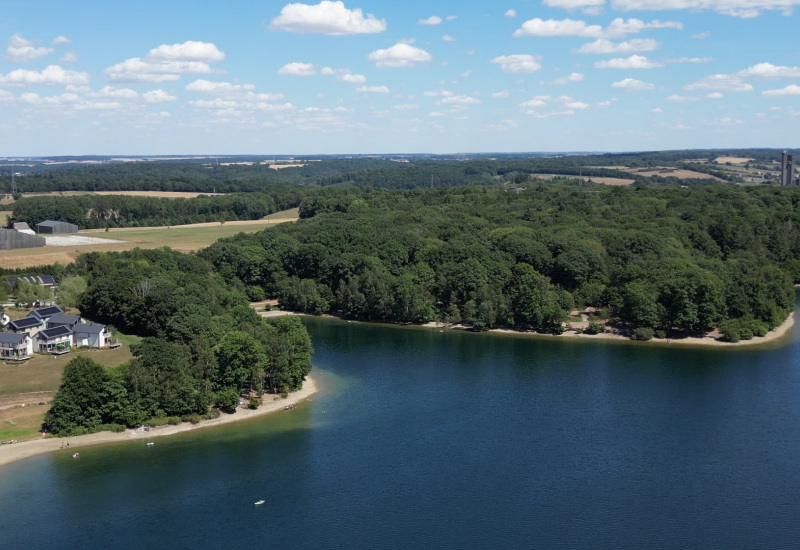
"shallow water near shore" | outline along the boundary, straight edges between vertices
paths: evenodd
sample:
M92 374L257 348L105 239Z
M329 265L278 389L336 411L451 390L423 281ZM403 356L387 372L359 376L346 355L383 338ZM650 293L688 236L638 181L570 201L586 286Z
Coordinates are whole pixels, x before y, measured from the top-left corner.
M762 349L720 349L670 348L614 342L580 342L383 326L304 318L314 340L316 379L321 392L294 409L250 421L158 439L148 448L143 441L87 447L73 460L67 451L39 456L0 468L0 548L217 548L246 545L282 548L601 548L795 548L800 546L800 345L796 326L790 344Z

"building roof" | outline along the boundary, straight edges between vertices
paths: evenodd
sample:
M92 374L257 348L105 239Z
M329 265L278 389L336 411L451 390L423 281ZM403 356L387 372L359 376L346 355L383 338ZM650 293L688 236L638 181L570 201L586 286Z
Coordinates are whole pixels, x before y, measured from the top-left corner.
M38 227L42 226L45 227L55 227L63 224L67 224L68 222L50 220L46 220L35 225Z
M61 313L57 313L50 316L48 320L48 325L55 324L64 325L68 324L72 325L80 322L81 317L77 315L72 315Z
M22 330L34 327L41 325L42 321L38 318L29 316L24 318L19 319L9 322L8 326L12 327L15 330Z
M73 333L92 334L100 334L106 329L106 325L98 324L77 323L72 329Z
M44 318L48 318L54 315L63 313L63 311L60 307L56 306L48 306L48 307L37 309L29 313L28 317L36 317L41 319Z
M0 343L10 344L14 345L18 345L24 341L27 335L23 334L19 334L7 332L0 332Z
M49 275L33 275L31 276L10 277L5 279L9 286L13 287L17 279L21 279L22 280L34 284L39 284L45 286L52 286L57 285L53 277Z
M30 229L29 225L25 222L17 222L12 224L12 228L18 231L26 230L30 230Z
M37 333L36 338L43 340L47 340L64 336L71 334L72 330L68 327L64 326L59 326L52 328L41 331Z

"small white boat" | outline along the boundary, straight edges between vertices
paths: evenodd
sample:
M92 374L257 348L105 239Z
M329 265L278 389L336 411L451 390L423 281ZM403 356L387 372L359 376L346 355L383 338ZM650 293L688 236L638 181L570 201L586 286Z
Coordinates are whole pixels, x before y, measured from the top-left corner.
M147 441L146 446L152 446L155 444L152 442L148 442Z
M261 499L263 500L259 500L254 503L256 507L264 504L265 502L265 500Z

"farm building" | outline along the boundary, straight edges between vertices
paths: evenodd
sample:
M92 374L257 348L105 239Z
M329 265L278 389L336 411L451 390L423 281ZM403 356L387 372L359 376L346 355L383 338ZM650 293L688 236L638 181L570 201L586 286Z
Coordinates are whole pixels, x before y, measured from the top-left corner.
M26 222L17 222L12 224L12 228L17 231L23 233L31 235L35 235L35 233L29 226Z
M46 246L46 241L44 238L20 232L12 229L0 228L0 250L11 250L24 248L41 247Z
M17 280L21 280L33 284L41 285L53 290L57 289L57 284L53 277L49 275L35 275L31 276L10 277L5 279L10 288L14 288Z
M36 224L36 232L40 234L63 234L78 233L78 226L67 222L48 220L43 222Z

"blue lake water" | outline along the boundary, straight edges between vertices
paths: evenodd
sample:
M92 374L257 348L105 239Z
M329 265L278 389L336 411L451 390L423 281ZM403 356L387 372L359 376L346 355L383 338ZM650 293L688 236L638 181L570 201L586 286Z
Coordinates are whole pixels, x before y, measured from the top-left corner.
M788 344L765 349L694 349L642 344L458 333L307 319L316 350L314 374L323 391L295 409L248 422L155 440L151 448L142 441L84 448L78 461L64 451L0 467L0 549L102 548L126 549L263 547L294 548L799 548L800 534L800 342L795 331Z

